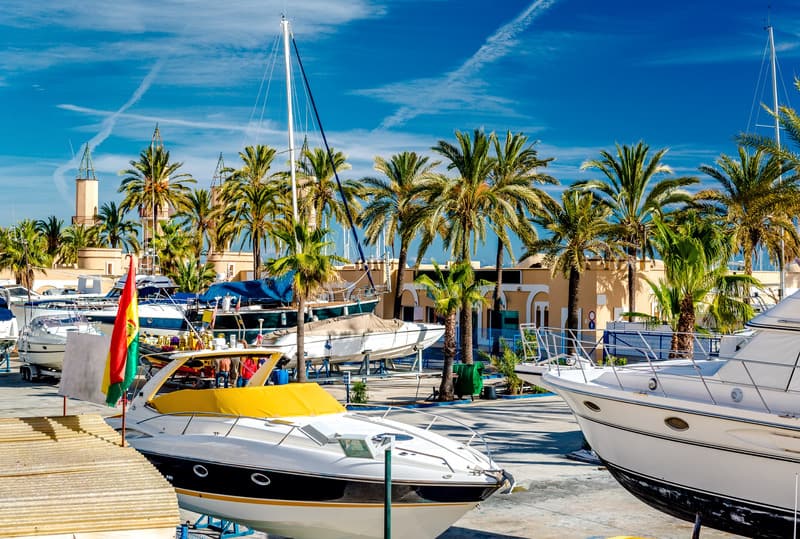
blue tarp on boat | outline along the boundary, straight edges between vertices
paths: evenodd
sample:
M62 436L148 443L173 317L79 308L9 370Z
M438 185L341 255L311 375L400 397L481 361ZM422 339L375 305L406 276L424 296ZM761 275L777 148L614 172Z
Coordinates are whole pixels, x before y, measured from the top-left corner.
M4 297L0 297L0 321L6 321L10 320L15 317L13 313L9 308L8 310L8 305Z
M292 302L293 296L292 288L293 272L280 277L271 277L259 280L225 282L212 284L206 292L199 297L201 302L214 303L217 298L223 298L227 295L234 297L245 302L265 302L288 303Z

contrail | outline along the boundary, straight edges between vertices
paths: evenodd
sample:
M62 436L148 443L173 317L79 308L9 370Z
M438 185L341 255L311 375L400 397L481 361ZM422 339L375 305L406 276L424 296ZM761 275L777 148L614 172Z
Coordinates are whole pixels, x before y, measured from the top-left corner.
M95 136L90 139L88 143L91 151L98 146L109 137L119 117L128 109L139 101L150 87L159 71L163 65L163 60L158 60L150 70L137 88L128 100L116 111L108 116L102 121L100 130ZM76 154L69 161L63 164L56 169L53 174L54 182L58 191L61 196L68 204L74 202L69 194L67 182L64 176L67 171L74 169L78 167L81 154Z
M485 42L475 54L456 70L449 73L437 84L432 87L426 87L425 107L415 106L404 106L383 121L380 128L388 128L402 124L426 111L436 109L436 104L445 100L452 101L452 89L455 84L462 85L484 66L508 54L513 48L516 36L530 25L536 17L552 6L556 0L536 0L511 22L503 26L491 36Z

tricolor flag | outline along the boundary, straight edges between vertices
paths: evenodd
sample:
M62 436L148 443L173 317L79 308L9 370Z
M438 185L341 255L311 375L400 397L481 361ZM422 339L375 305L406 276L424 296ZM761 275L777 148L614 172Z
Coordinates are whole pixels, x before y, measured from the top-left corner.
M110 348L103 379L102 391L106 396L106 403L110 406L115 406L119 400L132 383L137 371L139 334L138 300L136 288L136 279L132 256L124 288L120 298L116 317L112 333Z

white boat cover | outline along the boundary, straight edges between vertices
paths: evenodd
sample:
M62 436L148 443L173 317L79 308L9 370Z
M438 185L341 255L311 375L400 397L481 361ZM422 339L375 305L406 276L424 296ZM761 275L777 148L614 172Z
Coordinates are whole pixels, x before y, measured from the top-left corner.
M374 333L389 333L399 331L405 323L398 319L383 319L373 313L359 313L310 322L304 325L306 336L347 335L352 335ZM276 338L291 334L296 334L296 327L275 331L270 335Z

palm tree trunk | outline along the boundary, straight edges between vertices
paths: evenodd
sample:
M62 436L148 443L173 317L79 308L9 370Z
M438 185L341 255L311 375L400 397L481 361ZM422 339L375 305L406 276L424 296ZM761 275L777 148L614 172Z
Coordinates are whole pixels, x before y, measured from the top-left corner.
M400 317L402 306L403 283L407 258L407 246L401 245L398 261L398 268L396 276L394 292L393 318L399 319Z
M578 338L577 330L578 328L578 315L577 308L580 282L580 273L576 268L571 268L569 272L568 283L568 313L567 328L570 333L569 337ZM572 355L575 351L575 340L571 338L567 342L568 346L567 353Z
M500 317L501 305L500 292L502 285L502 270L504 250L502 242L498 239L496 258L496 284L493 291L492 314L492 319L489 323L493 331L492 353L495 357L500 355Z
M252 234L253 256L254 257L253 264L253 279L260 279L260 269L259 265L260 257L260 245L261 239L259 234Z
M465 301L462 304L461 312L462 330L462 361L466 364L473 364L473 358L472 325L472 305Z
M695 314L693 300L691 296L687 295L680 300L680 313L677 325L677 356L687 358L693 356L693 333L695 325Z
M636 276L637 272L636 268L637 258L637 251L635 247L627 247L627 258L628 270L627 275L628 297L628 308L631 313L636 312ZM629 321L633 322L633 316L629 316Z
M298 294L297 330L297 381L300 383L306 383L305 358L304 350L305 320L305 307L306 303L305 298L303 295Z
M454 401L453 367L456 353L455 330L456 332L456 313L449 313L445 319L445 326L444 345L443 350L444 358L442 374L442 378L439 390L439 401Z

